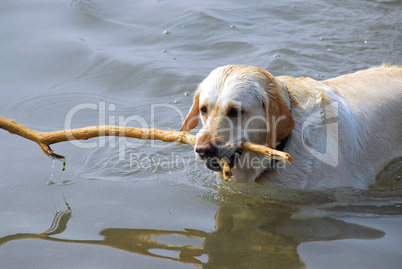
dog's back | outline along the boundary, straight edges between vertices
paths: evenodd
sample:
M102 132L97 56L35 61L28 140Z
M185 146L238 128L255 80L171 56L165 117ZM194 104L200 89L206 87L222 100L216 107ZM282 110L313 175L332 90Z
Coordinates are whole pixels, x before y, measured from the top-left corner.
M335 92L343 96L353 106L358 109L363 109L366 107L370 109L376 108L376 104L386 102L399 101L402 96L402 66L396 66L394 65L390 66L383 64L383 65L360 71L350 74L339 76L322 82L329 86Z
M319 82L309 78L299 78L279 77L279 79L286 83L293 95L296 103L295 109L300 111L300 117L294 121L299 122L299 126L295 126L294 132L299 132L299 143L295 142L287 148L289 153L296 158L300 157L301 164L279 172L283 178L292 177L299 169L306 171L310 164L312 173L306 176L304 188L311 189L348 185L360 188L365 188L374 183L375 175L384 165L394 158L402 156L402 68L398 66L388 66L384 65ZM325 114L329 107L334 110L336 129L328 133L329 125L324 120L315 126L306 124L312 118L314 111L320 110L317 115ZM337 154L331 163L325 160L325 151ZM297 149L301 147L307 148L309 153ZM316 127L320 125L326 125L325 129ZM311 148L318 149L315 154ZM296 110L294 116L298 117ZM312 136L317 138L309 140ZM335 143L328 144L330 140ZM321 141L321 145L315 141Z
M322 83L328 85L333 92L341 96L351 107L354 111L359 125L359 137L357 137L361 146L364 150L364 154L369 154L365 157L373 161L380 158L385 161L402 155L402 67L398 66L388 66L384 64L382 66L376 67L327 80Z

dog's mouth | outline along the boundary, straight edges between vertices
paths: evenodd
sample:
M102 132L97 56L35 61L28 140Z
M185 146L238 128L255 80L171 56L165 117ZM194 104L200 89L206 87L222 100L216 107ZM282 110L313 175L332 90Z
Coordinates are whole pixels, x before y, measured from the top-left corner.
M232 168L236 165L236 164L240 158L243 152L243 150L241 148L237 148L233 154L231 156L227 157L226 156L222 157L215 156L211 157L203 157L202 160L203 160L206 167L211 170L216 171L222 171L222 169L219 164L219 160L225 158L231 169Z

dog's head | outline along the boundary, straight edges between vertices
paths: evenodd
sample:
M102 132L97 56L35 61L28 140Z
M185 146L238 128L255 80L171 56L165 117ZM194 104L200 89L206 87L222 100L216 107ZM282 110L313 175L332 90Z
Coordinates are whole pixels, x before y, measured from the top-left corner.
M203 126L197 135L197 142L195 148L196 153L204 162L207 168L216 171L220 171L218 160L226 157L237 181L252 181L262 173L265 169L262 164L264 157L260 154L248 152L242 153L241 144L245 141L267 145L274 148L278 141L288 136L294 126L294 122L290 110L290 103L289 94L285 85L266 71L256 67L241 65L230 65L214 69L209 75L199 86L194 97L194 102L186 119L181 127L181 131L190 131L198 125L200 115Z

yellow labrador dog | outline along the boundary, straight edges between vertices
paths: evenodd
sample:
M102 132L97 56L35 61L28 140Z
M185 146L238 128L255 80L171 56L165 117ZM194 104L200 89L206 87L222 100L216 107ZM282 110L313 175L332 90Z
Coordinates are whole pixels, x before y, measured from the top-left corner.
M286 76L275 77L265 70L256 67L243 65L232 65L216 68L198 87L189 113L180 130L189 131L197 127L200 115L203 126L197 134L196 153L204 162L207 168L222 173L217 160L224 158L228 159L235 180L239 182L251 182L257 180L291 188L310 190L347 186L364 189L375 182L375 175L386 163L402 154L402 67L384 65L322 81L318 81L306 77L294 78ZM292 164L285 164L271 160L260 154L241 151L240 146L245 141L262 144L288 152L293 158Z

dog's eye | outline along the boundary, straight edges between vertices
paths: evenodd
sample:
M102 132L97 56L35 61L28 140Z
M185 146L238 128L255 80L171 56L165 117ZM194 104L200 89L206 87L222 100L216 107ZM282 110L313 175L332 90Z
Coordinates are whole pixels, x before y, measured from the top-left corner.
M206 106L202 106L204 107L201 107L200 112L201 110L201 113L205 115L205 113L206 115L208 111Z
M235 118L240 116L245 112L241 110L236 108L230 108L227 114L228 117L231 118Z

